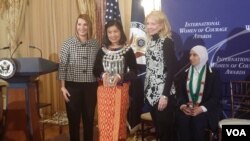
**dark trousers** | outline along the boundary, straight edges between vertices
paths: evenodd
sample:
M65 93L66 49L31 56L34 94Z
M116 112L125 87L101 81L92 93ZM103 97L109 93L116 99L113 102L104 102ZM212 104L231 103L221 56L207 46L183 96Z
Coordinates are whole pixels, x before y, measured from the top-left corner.
M69 97L70 101L66 103L66 109L69 122L70 141L80 141L80 123L82 117L83 129L83 133L84 141L93 141L93 126L95 110L97 99L97 89L98 83L96 82L90 83L66 82L65 84L67 89L71 96Z
M168 104L166 108L162 111L159 111L158 108L158 102L155 106L154 105L150 111L153 121L155 125L157 134L157 138L161 141L174 141L175 139L175 127L174 129L175 121L175 106L174 99L170 98L169 99Z
M205 128L207 127L208 123L206 119L207 114L203 113L195 117L185 115L183 112L179 111L177 116L178 130L179 141L204 141L205 139Z

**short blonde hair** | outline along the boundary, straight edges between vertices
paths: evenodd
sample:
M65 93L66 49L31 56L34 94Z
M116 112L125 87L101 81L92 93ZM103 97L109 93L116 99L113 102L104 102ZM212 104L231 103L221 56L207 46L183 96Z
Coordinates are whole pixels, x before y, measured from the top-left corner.
M172 34L171 31L171 27L168 19L166 15L161 11L152 11L151 13L146 16L145 21L145 25L148 19L149 18L150 18L156 21L157 23L162 24L162 30L160 30L159 35L161 37L167 38L167 37L171 39Z

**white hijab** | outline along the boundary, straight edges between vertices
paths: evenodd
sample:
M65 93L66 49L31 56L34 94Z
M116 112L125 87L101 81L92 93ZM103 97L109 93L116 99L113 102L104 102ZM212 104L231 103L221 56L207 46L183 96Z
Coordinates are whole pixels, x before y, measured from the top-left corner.
M199 73L193 73L192 78L191 77L191 72L192 72L191 70L192 66L190 66L189 73L188 73L187 90L189 90L189 83L191 82L188 80L192 79L193 83L192 81L192 88L191 88L193 92L196 92L198 80L199 74L201 70L206 64L208 60L208 53L206 47L205 47L201 45L198 45L194 46L191 50L193 51L199 56L200 60L199 64L195 65L194 67L193 65L194 69ZM206 68L205 66L205 71L202 75L202 80L200 81L205 82L206 74ZM204 83L201 83L201 87L199 93L203 93L204 89ZM202 95L199 95L198 98L199 99L195 102L199 104L200 103L202 99ZM189 101L192 101L191 95L193 95L189 92L191 91L188 92Z
M205 47L201 45L197 45L195 46L191 49L191 50L195 52L199 57L200 59L200 63L199 64L194 66L197 70L200 70L205 64L206 66L206 64L208 60L208 53L206 47Z

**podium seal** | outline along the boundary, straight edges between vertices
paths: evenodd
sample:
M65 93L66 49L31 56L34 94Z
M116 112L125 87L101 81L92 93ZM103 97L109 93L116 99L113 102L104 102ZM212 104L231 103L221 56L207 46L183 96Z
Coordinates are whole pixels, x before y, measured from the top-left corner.
M4 79L8 79L10 78L15 74L16 70L16 66L15 62L11 59L7 58L1 58L0 61L0 78Z

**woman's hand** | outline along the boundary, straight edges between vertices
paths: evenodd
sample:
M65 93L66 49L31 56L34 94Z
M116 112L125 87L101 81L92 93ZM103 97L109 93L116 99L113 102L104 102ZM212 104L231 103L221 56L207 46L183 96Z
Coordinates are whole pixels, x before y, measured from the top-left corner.
M111 76L110 74L106 73L104 73L103 76L103 85L106 87L115 87L121 80L121 78L119 74L118 74Z
M159 111L163 111L167 106L168 102L168 98L165 96L161 96L160 101L159 99L158 109Z
M119 74L115 74L117 75L114 75L112 79L114 80L110 83L110 85L108 86L113 87L117 86L117 85L121 80L121 78Z
M199 106L190 107L185 104L183 105L182 105L180 109L182 110L180 111L183 111L186 115L191 116L196 116L202 113L203 113L203 111L201 107Z
M192 110L192 111L191 115L194 116L196 116L202 113L203 113L203 111L201 107L199 106L195 106Z
M192 109L185 104L183 104L180 109L183 113L189 116L193 115L192 114Z
M109 85L109 74L105 72L104 74L103 72L102 78L104 87L108 87Z
M65 87L62 87L61 90L63 94L63 96L66 102L67 102L71 101L69 99L70 95L68 91Z

